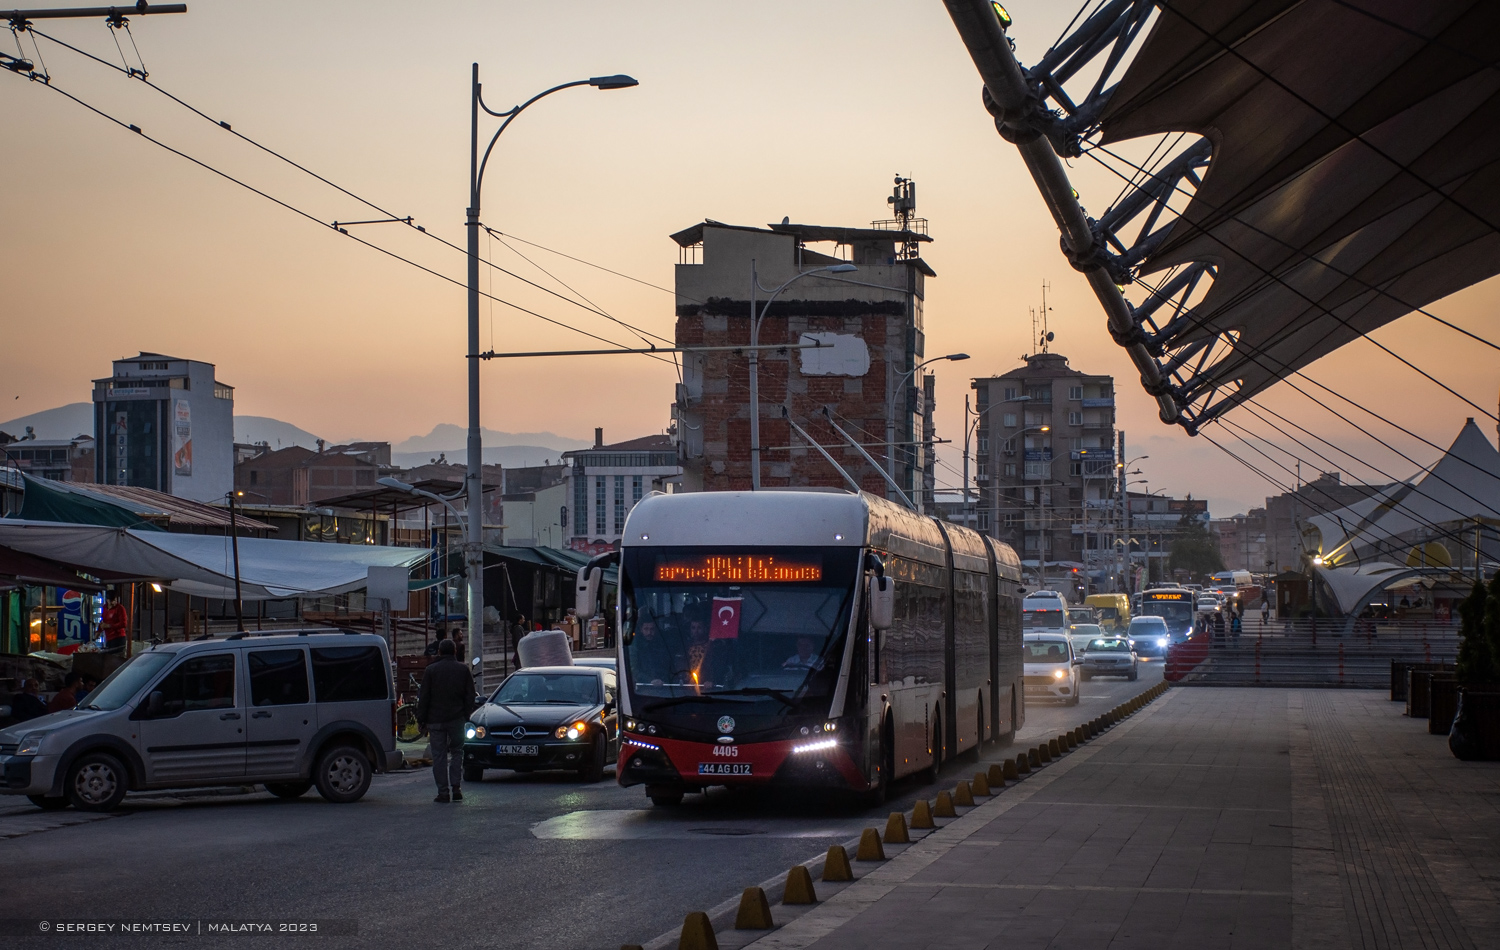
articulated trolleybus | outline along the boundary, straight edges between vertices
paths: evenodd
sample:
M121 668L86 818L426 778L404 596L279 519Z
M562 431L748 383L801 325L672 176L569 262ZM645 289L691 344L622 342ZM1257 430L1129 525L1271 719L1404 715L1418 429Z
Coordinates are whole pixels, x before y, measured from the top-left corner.
M927 769L935 775L944 759L991 740L1012 737L1023 721L1019 562L1012 549L964 528L926 518L869 493L807 490L654 494L637 504L627 519L620 552L596 558L580 575L580 606L592 607L598 569L617 557L621 743L617 773L622 786L643 785L656 805L676 805L686 793L720 785L842 789L879 802L892 779Z

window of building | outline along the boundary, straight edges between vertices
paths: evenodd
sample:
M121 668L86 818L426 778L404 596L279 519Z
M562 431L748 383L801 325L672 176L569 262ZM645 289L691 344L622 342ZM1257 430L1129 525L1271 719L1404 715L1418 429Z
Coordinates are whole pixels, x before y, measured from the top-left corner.
M1083 461L1072 461L1070 464L1070 475L1077 477L1083 474Z
M1068 389L1068 399L1074 401L1081 401L1083 397L1083 386L1070 386Z
M989 390L988 386L981 386L976 388L976 404L981 410L989 405L990 400L989 395Z
M1004 390L1004 398L1007 400L1012 400L1017 398L1017 389L1014 387L1006 387Z
M1006 427L1015 427L1017 424L1017 416L1013 413L1005 413L1003 417L1003 425Z
M614 504L613 533L618 535L622 532L626 513L625 498L625 476L617 474L614 478Z
M1014 478L1016 475L1017 467L1015 463L1007 463L1004 468L1005 476L1009 478Z
M1112 387L1107 384L1100 386L1100 398L1108 398L1112 396Z
M637 475L632 477L632 507L640 502L643 496L643 476Z
M1082 425L1083 420L1081 412L1076 412L1070 411L1068 414L1068 424L1071 426L1077 426Z
M253 485L257 485L259 472L256 470L251 470L249 473L249 484Z
M168 367L167 362L142 362L138 364L139 370L148 371L158 370L165 371Z
M576 530L582 535L587 533L588 519L588 504L587 477L581 474L575 474L574 480L573 519Z
M990 528L990 515L988 511L984 510L980 510L977 514L978 518L978 529L981 531L988 531Z
M1052 389L1050 385L1044 386L1035 386L1027 387L1026 394L1032 403L1045 403L1050 404L1052 401Z
M1001 447L1003 452L1012 453L1015 449L1015 442L1014 438L1008 438L1004 440L1003 439Z
M607 504L606 491L606 476L594 476L595 486L595 530L597 534L603 536L606 532L606 508Z
M976 473L978 477L982 478L986 477L988 473L987 458L981 455L977 459L977 469Z
M233 398L233 388L216 382L214 385L214 397L220 399L229 400Z
M981 435L978 439L978 451L981 456L987 455L989 452L989 439L987 435Z

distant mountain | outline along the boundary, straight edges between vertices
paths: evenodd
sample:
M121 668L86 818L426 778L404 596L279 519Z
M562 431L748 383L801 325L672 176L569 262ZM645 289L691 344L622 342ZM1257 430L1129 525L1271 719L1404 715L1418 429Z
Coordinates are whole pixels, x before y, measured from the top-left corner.
M543 446L518 445L512 446L486 446L483 451L483 463L488 464L499 464L507 468L517 468L559 463L561 454L557 449ZM466 449L438 452L392 452L392 464L402 468L410 468L426 464L442 456L447 462L461 465L466 463Z
M82 434L93 436L93 404L85 402L70 404L24 416L0 424L0 430L17 437L24 436L27 425L32 427L38 439L66 439ZM236 414L234 422L234 437L236 442L249 443L264 441L276 448L298 445L311 448L316 444L317 436L297 426L269 417Z
M234 441L238 443L254 444L265 441L272 449L286 448L294 445L314 449L319 437L297 426L274 418L250 415L235 415L234 420Z
M548 432L513 433L481 429L482 440L486 448L486 461L489 461L488 449L502 447L533 448L541 447L552 452L551 458L555 459L562 451L592 447L592 441L573 439ZM423 462L439 452L462 454L466 449L467 428L452 424L438 424L426 436L414 436L392 446L393 454L428 453Z
M93 407L91 402L80 402L42 411L1 423L0 430L18 438L24 436L27 425L33 427L37 439L70 439L80 434L93 436Z

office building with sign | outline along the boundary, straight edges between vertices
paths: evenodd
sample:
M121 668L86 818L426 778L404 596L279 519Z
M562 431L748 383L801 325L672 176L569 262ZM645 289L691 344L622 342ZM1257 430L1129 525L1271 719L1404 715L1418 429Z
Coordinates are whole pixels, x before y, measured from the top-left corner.
M93 381L96 481L102 484L142 487L197 501L212 502L223 500L234 483L233 388L216 380L214 364L145 352L134 358L115 360L111 376Z

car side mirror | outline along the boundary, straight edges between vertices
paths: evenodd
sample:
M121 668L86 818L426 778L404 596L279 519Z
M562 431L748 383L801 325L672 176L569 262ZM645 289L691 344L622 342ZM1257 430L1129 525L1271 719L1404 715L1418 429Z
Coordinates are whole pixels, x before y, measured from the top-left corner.
M147 714L153 716L157 716L161 714L164 708L164 695L162 691L158 690L150 693L147 700Z
M1079 666L1083 664L1083 660L1081 657L1075 656L1072 662L1072 665Z
M608 700L604 705L604 712L606 715L611 714L615 711L616 705L615 700Z
M471 661L471 665L477 668L481 665L481 657L475 656Z
M577 616L582 620L593 617L597 611L598 594L602 579L602 567L584 567L578 571L576 580L575 609Z
M869 584L869 608L871 625L877 630L887 630L893 625L894 615L894 579L886 576L871 577Z

